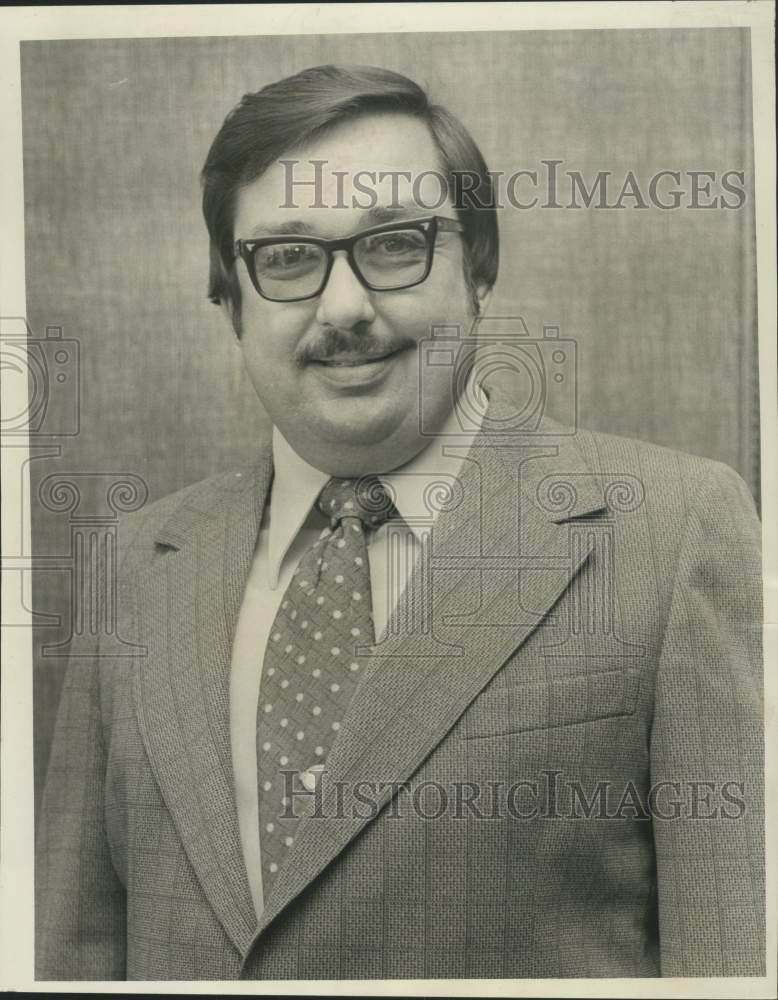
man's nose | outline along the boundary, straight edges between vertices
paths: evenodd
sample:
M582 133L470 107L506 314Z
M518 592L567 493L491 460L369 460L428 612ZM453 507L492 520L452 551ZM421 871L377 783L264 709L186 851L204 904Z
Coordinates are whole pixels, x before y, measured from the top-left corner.
M320 296L316 316L317 321L321 324L341 329L350 329L360 322L370 322L376 317L369 290L363 285L353 270L344 251L336 251L328 281Z

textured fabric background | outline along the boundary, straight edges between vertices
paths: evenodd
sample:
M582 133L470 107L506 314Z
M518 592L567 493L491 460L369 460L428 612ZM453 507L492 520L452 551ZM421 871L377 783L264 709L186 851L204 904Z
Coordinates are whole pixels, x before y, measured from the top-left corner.
M590 182L599 170L612 171L616 192L630 169L644 188L658 170L744 170L748 197L742 210L504 210L500 216L502 265L490 311L494 315L522 314L533 336L549 323L578 342L579 421L586 427L647 439L731 464L758 491L758 447L751 107L748 34L742 29L689 30L418 34L34 42L22 44L28 320L38 336L51 324L81 343L81 420L79 436L66 440L59 458L31 462L34 555L68 552L68 514L54 514L36 502L38 484L50 473L132 472L146 480L152 500L197 480L251 459L266 423L216 309L206 301L207 239L199 208L198 171L222 118L243 93L318 62L356 62L383 65L417 79L466 123L493 170L542 169L541 159L559 159ZM36 630L36 774L43 775L65 659L37 657L41 642L54 643L69 635L70 582L66 573L47 570L33 574L34 610L62 616L62 627Z

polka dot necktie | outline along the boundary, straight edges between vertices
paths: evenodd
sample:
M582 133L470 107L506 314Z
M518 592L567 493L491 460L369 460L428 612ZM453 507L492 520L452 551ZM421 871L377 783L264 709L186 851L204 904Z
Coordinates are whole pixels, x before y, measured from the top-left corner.
M314 545L305 552L283 597L270 632L264 660L258 709L257 736L259 811L264 901L293 840L302 810L293 789L313 790L359 681L360 663L354 649L374 643L370 581L366 536L396 512L388 492L375 475L354 480L333 478L326 484L317 501L318 510L331 520ZM298 771L300 779L283 774Z

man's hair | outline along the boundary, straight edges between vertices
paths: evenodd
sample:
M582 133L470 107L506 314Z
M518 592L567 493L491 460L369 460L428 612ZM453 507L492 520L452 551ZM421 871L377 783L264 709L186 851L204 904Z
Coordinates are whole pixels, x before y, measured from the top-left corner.
M465 187L476 195L453 198L464 231L465 275L471 291L480 284L490 288L496 280L498 268L498 230L491 175L475 142L461 122L442 106L431 103L425 91L409 78L379 67L326 65L310 68L246 95L228 115L211 145L202 171L203 211L210 238L209 298L215 303L228 302L239 333L240 293L233 256L235 203L239 189L259 177L275 160L341 122L375 112L400 112L425 122L442 157L442 169L451 193L459 191L464 177L469 177Z

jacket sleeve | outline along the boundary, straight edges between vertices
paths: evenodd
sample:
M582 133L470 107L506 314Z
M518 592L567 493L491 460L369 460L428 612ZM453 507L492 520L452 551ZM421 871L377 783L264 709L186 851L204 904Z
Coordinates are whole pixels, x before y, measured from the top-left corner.
M765 901L764 834L761 532L751 496L742 480L728 467L711 462L688 514L656 678L655 706L651 737L651 782L655 791L662 782L679 805L654 810L653 825L656 860L661 966L662 976L765 976Z
M35 873L35 973L38 980L125 980L126 935L125 891L112 862L105 821L105 787L107 755L101 712L99 643L96 639L88 654L70 657L59 706L38 825Z

